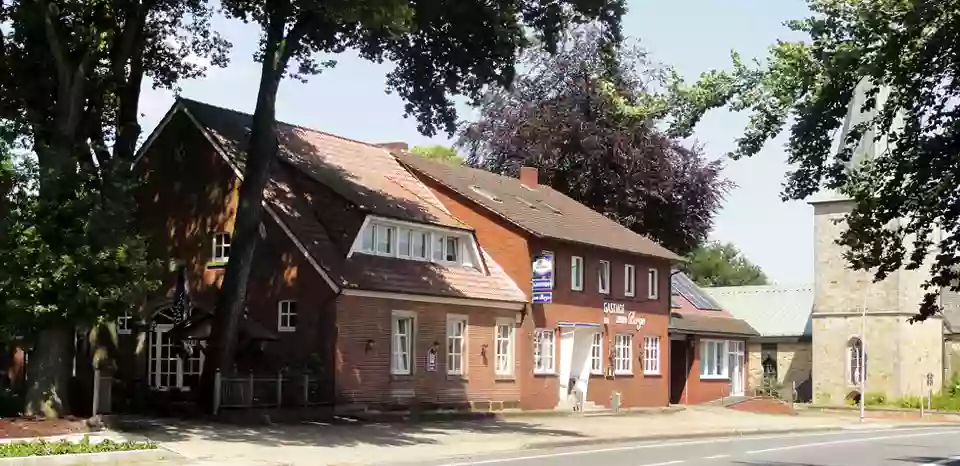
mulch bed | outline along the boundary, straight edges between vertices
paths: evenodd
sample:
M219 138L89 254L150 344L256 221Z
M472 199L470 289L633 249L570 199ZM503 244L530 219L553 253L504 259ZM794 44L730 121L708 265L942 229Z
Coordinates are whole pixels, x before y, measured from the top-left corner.
M52 436L83 432L88 431L85 423L82 419L70 418L52 420L43 420L23 418L0 418L0 439L26 438Z

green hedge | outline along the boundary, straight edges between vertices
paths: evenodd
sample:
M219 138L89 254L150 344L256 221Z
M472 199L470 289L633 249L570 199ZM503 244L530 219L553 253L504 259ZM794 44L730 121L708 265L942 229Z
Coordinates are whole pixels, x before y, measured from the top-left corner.
M71 454L115 452L156 449L157 445L151 442L117 442L107 439L97 443L90 442L89 437L85 436L80 442L71 442L67 440L62 440L57 442L39 441L26 442L22 441L0 444L0 458L10 457L45 456Z

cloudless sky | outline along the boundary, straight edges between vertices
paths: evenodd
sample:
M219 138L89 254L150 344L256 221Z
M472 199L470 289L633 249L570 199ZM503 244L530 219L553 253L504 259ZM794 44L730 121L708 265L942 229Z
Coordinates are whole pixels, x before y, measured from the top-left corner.
M655 60L675 67L686 79L695 79L702 71L729 67L732 48L746 58L765 57L767 47L778 39L797 39L782 23L809 15L804 0L632 0L624 25L625 35L638 39ZM760 265L772 280L786 284L810 283L813 279L812 208L803 202L780 202L779 195L787 167L782 138L771 143L752 160L728 161L724 175L738 185L726 199L710 238L735 243L750 260ZM403 118L403 100L385 93L385 74L391 69L389 64L373 64L348 53L336 57L338 65L303 84L289 79L281 84L277 105L277 119L369 142L405 141L411 144L451 143L445 135L430 139L418 134L414 120ZM251 113L255 106L260 66L251 59L259 39L259 27L220 18L213 25L234 44L228 68L212 68L205 79L181 83L182 96ZM734 139L742 133L747 116L718 109L707 116L696 129L695 137L711 158L719 158L734 147ZM145 89L141 100L142 123L148 135L174 101L172 91ZM461 117L470 118L474 113L463 107Z

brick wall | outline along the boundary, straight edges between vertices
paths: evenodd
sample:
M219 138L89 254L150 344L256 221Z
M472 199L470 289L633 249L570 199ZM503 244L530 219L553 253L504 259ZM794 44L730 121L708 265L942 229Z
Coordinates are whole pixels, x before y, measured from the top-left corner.
M492 404L494 409L517 407L520 397L520 387L516 375L519 365L514 357L514 377L496 376L494 372L495 324L498 318L516 324L516 311L501 309L341 295L336 302L338 331L336 365L338 399L342 402L369 405L407 404L457 406L473 404L475 409L484 409ZM416 324L413 353L415 362L412 375L390 375L392 319L393 310L415 313ZM466 375L446 375L447 314L467 315ZM434 343L438 344L436 372L426 371L427 352Z
M149 238L151 255L160 259L185 261L191 297L194 304L207 310L213 310L217 292L225 270L222 266L210 266L214 232L233 232L240 183L231 167L224 161L189 118L181 113L174 116L136 168L144 176L137 197L140 208L138 214L141 229ZM332 342L333 314L329 307L333 292L271 216L264 212L263 219L265 235L258 244L248 287L247 302L250 318L272 332L278 332L278 305L281 300L297 300L298 318L297 331L278 333L280 340L269 344L265 355L252 362L259 371L274 371L285 365L295 366L304 363L314 354L332 364ZM167 273L160 294L171 296L176 278L175 273ZM137 368L128 361L120 370L145 372L143 354ZM136 334L121 340L121 347L135 350Z
M693 346L688 346L687 350L693 353L692 363L689 371L686 385L681 402L685 404L699 404L721 399L730 396L730 379L705 379L700 377L701 359L701 337L696 337L692 340ZM751 366L749 357L745 356L744 361L744 384L748 381Z

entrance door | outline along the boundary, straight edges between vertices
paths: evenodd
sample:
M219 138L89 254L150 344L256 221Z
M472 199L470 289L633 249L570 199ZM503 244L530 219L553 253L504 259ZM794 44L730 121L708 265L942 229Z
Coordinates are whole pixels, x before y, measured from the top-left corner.
M148 380L152 388L160 390L179 389L186 391L198 384L204 360L204 354L200 348L193 347L186 358L181 358L177 350L175 342L169 333L173 326L173 319L167 312L161 311L153 319L153 328L149 333L147 367L148 375Z
M729 353L730 383L731 384L730 391L731 396L742 396L744 393L744 379L745 345L743 341L729 341L730 348Z

